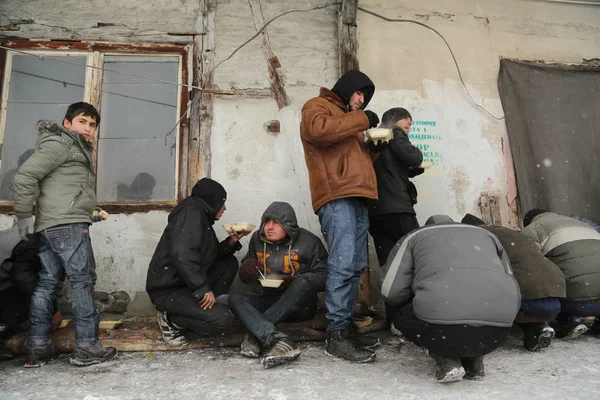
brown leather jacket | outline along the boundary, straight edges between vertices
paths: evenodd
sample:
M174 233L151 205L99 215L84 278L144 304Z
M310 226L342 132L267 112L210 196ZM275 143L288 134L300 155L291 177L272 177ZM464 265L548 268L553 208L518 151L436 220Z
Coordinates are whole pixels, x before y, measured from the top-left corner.
M300 131L308 170L313 208L315 212L324 204L337 199L351 197L358 197L377 200L377 186L375 173L372 160L361 132L369 128L369 121L364 111L360 110L348 112L346 107L340 98L331 91L325 88L321 88L319 97L314 98L305 103L302 109L302 117Z

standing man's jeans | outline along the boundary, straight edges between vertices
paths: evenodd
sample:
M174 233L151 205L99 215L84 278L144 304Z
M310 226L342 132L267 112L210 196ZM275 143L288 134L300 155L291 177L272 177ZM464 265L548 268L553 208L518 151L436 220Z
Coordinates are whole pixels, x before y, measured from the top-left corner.
M362 271L366 268L367 263L368 208L364 203L355 198L345 198L332 201L320 207L317 211L321 226L322 233L327 243L329 252L327 272L326 293L325 301L327 309L328 332L340 331L352 323L354 302L356 291Z
M276 325L281 322L299 322L313 318L316 312L317 294L309 281L298 274L285 291L272 291L263 294L237 293L231 294L229 298L229 305L234 314L240 319L242 323L253 335L259 339L264 349L269 347L273 341L288 336L277 330Z
M96 280L95 263L89 231L89 224L81 223L56 226L45 230L40 233L40 249L41 269L38 283L31 299L29 337L30 343L37 343L49 340L54 301L66 275L71 285L72 307L75 320L76 346L85 343L98 339L98 332L99 318L94 300L94 287Z

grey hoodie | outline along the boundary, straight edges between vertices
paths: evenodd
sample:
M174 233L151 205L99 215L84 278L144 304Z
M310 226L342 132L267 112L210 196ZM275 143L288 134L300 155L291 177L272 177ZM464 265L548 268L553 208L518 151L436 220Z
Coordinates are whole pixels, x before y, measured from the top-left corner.
M513 275L508 257L498 239L491 233L478 227L448 222L437 222L441 218L435 218L432 225L418 229L402 238L391 252L387 264L382 267L382 297L391 305L400 306L412 301L414 312L418 318L429 323L454 325L459 324L477 324L502 327L511 326L520 306L520 294L518 285Z
M257 260L261 271L266 270L267 274L283 278L290 275L300 275L306 277L313 285L316 292L325 291L327 260L328 254L321 240L314 234L298 226L295 212L289 203L275 201L269 206L262 215L260 228L252 234L248 250L242 262L251 259ZM283 243L272 243L264 236L264 224L270 220L275 220L284 228L289 236ZM250 283L249 277L245 276L242 269L240 269L240 279L246 283Z

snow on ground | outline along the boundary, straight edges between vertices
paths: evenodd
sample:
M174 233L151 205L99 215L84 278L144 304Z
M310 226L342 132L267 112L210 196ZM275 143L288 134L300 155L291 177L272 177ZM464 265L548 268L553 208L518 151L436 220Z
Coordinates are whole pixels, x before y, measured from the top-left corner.
M512 336L501 348L485 358L487 378L481 382L464 381L445 385L439 384L433 379L434 364L428 355L410 343L402 345L399 338L383 335L384 345L377 349L377 360L370 364L353 364L324 355L324 343L302 343L303 355L296 361L287 365L265 370L256 359L243 358L234 348L145 353L122 353L116 361L89 367L78 368L69 364L67 354L39 369L23 369L24 358L0 363L0 399L73 399L92 400L127 399L270 399L276 400L297 399L371 399L541 399L600 399L600 337L586 335L578 340L569 342L555 340L550 348L540 353L531 353L521 348L519 336Z

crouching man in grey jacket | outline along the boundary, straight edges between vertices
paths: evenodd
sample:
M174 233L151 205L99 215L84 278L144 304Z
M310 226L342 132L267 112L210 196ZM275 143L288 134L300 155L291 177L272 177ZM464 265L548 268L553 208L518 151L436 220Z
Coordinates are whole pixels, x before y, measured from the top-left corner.
M495 350L507 336L520 307L520 292L504 249L496 237L482 228L455 223L449 217L441 215L429 218L425 226L403 237L394 248L382 270L382 296L389 305L392 313L389 317L408 340L427 350L437 364L436 380L441 383L458 381L463 378L479 380L484 378L483 356Z

